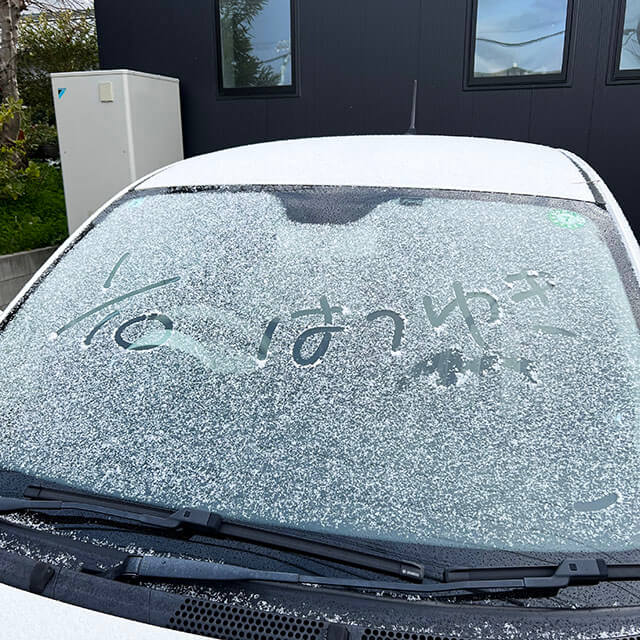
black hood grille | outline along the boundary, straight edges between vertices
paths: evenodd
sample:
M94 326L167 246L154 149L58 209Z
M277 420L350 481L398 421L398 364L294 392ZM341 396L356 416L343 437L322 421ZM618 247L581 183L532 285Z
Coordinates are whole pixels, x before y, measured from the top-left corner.
M170 619L167 626L171 629L198 634L223 640L326 640L328 630L331 625L327 622L317 620L300 618L269 612L260 611L190 598L187 598Z
M186 598L166 624L169 629L225 640L462 640L461 638L447 635L432 635L413 632L387 630L374 628L350 627L321 620L297 617L192 598Z

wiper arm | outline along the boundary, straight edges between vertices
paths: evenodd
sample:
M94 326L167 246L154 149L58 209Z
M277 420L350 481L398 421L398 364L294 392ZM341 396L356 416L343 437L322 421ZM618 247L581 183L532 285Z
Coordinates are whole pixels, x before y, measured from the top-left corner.
M82 511L115 518L161 530L194 533L227 539L234 539L306 555L372 570L419 583L424 578L424 566L418 563L375 554L335 544L316 541L292 534L273 531L259 526L229 522L216 513L198 509L184 508L174 511L153 505L120 501L116 499L67 490L60 490L31 485L24 492L26 498L14 498L0 497L0 513L30 512L45 513L68 510Z
M452 570L445 573L449 582L412 584L398 582L302 575L297 573L256 570L243 567L182 558L132 555L117 567L102 573L116 579L123 578L142 580L161 580L175 582L197 582L210 583L255 581L275 583L290 583L337 587L368 591L387 591L420 594L425 595L456 591L495 590L554 591L573 585L592 585L603 581L640 580L640 565L607 565L602 559L568 559L556 566L538 567L516 567L504 569L488 569ZM513 577L489 578L485 577L467 578L468 574L480 576L482 571L496 571Z

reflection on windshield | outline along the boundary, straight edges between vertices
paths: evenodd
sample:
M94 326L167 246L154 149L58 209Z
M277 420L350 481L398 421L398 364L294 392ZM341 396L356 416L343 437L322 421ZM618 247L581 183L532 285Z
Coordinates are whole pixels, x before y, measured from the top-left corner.
M603 550L629 547L639 528L640 444L638 420L640 350L637 327L615 263L600 231L607 215L595 206L514 198L491 201L369 189L314 188L279 192L254 190L140 195L115 207L58 263L0 334L0 356L6 375L0 391L0 465L97 491L173 505L192 504L240 518L357 535L436 544L447 538L463 545L536 550L576 550L574 539Z

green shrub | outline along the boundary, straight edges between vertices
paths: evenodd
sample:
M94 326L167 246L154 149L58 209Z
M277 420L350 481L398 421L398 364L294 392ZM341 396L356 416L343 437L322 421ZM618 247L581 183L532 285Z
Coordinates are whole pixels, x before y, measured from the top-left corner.
M38 160L52 160L59 159L58 137L56 127L51 125L36 122L32 124L30 116L24 118L23 127L25 138L25 147L27 158Z
M60 244L66 237L68 233L61 169L57 166L46 163L38 163L37 168L40 176L28 180L24 185L24 192L18 200L0 199L0 255Z
M26 158L26 141L22 130L18 138L0 146L0 200L7 199L15 200L23 194L27 183L39 177L39 171L37 165ZM12 99L7 99L0 104L0 129L15 119L17 114L22 112L22 102Z

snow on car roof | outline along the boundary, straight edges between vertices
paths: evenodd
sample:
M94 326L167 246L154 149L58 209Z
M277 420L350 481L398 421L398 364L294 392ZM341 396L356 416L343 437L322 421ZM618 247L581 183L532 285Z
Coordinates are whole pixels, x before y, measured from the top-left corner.
M451 189L547 196L594 202L594 197L588 183L573 162L560 149L520 142L467 137L382 135L376 136L326 137L263 143L224 150L181 161L156 173L138 185L138 189L165 187L228 185L331 185Z

